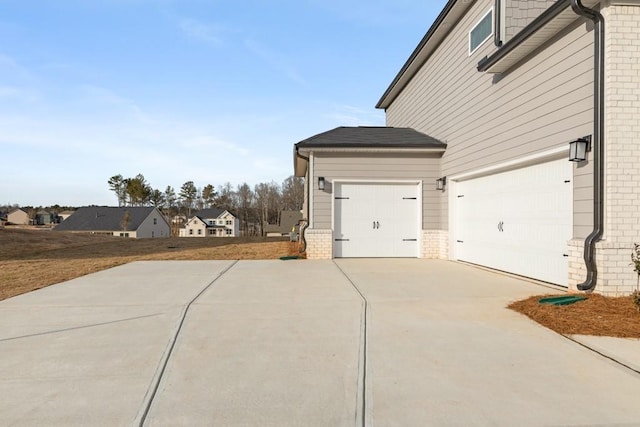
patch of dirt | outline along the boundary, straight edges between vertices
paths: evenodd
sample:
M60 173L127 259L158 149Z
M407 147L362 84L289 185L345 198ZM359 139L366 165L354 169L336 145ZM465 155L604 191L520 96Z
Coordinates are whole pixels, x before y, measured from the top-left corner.
M525 315L538 323L563 335L571 335L575 334L629 338L640 338L640 313L634 304L631 297L607 297L597 294L587 294L588 299L564 306L556 306L548 304L542 304L538 302L540 298L552 296L567 296L565 295L543 295L535 296L509 304L509 308Z
M0 233L0 300L109 268L135 261L146 260L241 260L274 259L289 255L300 255L297 245L283 239L253 237L249 238L183 238L127 239L109 236L78 234L48 230L2 229Z

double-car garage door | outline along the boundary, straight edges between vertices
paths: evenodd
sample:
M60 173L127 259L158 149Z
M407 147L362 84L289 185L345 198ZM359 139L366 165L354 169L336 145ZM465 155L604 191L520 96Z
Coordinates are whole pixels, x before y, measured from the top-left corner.
M566 159L562 159L457 183L455 194L455 255L457 259L557 284L566 286L568 274L567 242L572 238L572 165Z
M421 201L419 195L419 185L415 183L395 183L385 182L373 183L365 182L359 183L335 182L334 187L334 257L418 257L419 234L421 227Z

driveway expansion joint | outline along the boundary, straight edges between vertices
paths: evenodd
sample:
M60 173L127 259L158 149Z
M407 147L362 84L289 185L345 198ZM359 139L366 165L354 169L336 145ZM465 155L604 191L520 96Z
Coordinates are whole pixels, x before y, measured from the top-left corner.
M206 291L210 289L212 285L222 277L237 264L240 260L235 260L218 274L215 278L204 287L184 306L178 321L177 326L161 359L155 374L143 400L143 404L137 416L134 424L140 427L144 426L148 415L152 406L159 387L181 331L185 320L190 308Z
M368 315L368 300L352 279L346 273L334 260L331 260L348 281L362 300L363 304L363 312L361 318L361 337L358 376L359 385L358 390L359 395L357 398L356 409L357 407L356 420L356 425L360 425L363 427L367 426L367 396L366 392L367 388L367 378L366 374L367 370L367 347L368 341L367 337Z

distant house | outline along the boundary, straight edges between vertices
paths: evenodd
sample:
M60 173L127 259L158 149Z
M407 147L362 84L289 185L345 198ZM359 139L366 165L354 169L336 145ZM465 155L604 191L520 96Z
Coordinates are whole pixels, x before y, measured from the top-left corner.
M7 216L7 221L9 224L20 225L30 225L30 220L29 215L23 210L18 208L9 212Z
M296 224L302 219L302 215L301 211L284 210L279 213L278 224L266 224L264 231L266 236L276 236L289 235L293 230Z
M53 220L54 216L50 212L43 210L41 210L36 213L35 220L35 224L38 225L49 225L53 223L54 222Z
M116 236L134 238L161 238L170 236L170 227L164 216L157 208L151 207L81 207L54 229L58 231L66 231L79 233L102 234L108 234Z
M229 211L217 208L204 209L198 212L185 223L185 227L180 229L179 236L182 237L235 237L239 236L239 219Z

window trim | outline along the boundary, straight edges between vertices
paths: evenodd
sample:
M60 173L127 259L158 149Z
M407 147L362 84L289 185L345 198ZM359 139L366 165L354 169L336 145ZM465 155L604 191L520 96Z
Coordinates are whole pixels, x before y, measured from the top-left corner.
M482 16L476 23L468 33L468 55L470 56L474 53L483 45L489 40L493 37L494 33L495 17L494 9L492 6L488 11L488 12L482 15ZM472 51L471 46L471 33L485 20L488 15L492 16L491 17L490 31L486 38L481 41Z

